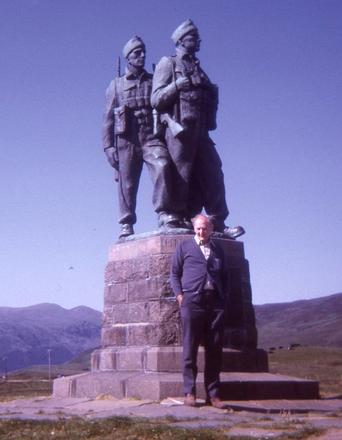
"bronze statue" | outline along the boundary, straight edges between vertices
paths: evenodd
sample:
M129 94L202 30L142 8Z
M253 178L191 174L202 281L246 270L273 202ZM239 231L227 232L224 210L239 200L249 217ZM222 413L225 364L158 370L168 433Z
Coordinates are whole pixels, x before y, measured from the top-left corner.
M144 161L147 165L153 184L153 204L159 219L159 226L165 228L173 228L181 226L182 214L172 198L172 163L167 149L164 143L153 134L153 119L150 98L152 86L152 75L145 70L145 45L141 38L135 36L127 42L123 49L123 54L127 62L125 74L112 80L106 92L107 103L104 116L103 135L103 144L105 153L110 164L117 171L118 191L121 231L120 238L134 234L133 226L136 222L136 203L139 181Z
M208 132L216 128L216 113L218 102L218 88L210 80L201 67L198 59L195 54L199 51L201 42L197 28L191 20L186 20L174 32L171 37L176 47L176 54L169 57L163 57L157 65L154 74L151 101L152 105L158 112L165 127L165 139L168 149L176 168L176 180L177 194L182 197L177 204L182 210L185 221L189 224L191 218L201 212L203 208L213 221L215 231L220 232L231 238L235 238L245 233L241 226L230 228L225 225L225 220L229 214L225 198L225 188L221 161Z

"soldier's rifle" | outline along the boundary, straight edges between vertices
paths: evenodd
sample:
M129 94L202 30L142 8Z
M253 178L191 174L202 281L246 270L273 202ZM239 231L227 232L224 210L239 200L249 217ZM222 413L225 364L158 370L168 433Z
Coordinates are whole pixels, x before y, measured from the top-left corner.
M114 127L114 160L117 165L114 169L115 170L114 174L114 178L117 183L119 180L119 165L118 146L118 136L115 131L115 124ZM116 78L120 79L121 73L121 61L120 56L118 56L116 62Z

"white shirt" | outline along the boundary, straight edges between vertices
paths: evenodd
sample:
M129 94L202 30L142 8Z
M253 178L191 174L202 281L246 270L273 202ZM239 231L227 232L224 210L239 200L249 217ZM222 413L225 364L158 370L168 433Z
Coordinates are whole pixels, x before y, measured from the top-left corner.
M201 240L195 234L194 238L197 244L199 245L202 252L206 260L208 260L210 256L211 251L210 246L210 242L209 242L205 244L201 244ZM212 283L207 278L207 280L204 287L207 290L214 290L214 287Z
M210 243L209 242L205 244L201 244L201 240L195 234L194 238L197 244L199 245L202 252L206 260L208 260L209 257L211 252L210 245Z

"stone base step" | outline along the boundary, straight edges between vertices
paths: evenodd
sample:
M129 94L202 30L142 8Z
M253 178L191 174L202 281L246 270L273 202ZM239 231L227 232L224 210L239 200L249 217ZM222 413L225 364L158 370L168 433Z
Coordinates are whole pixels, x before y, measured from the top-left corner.
M91 356L91 370L94 372L100 371L135 372L147 372L180 373L182 370L182 362L183 350L181 346L133 347L108 347L95 350ZM222 354L222 361L221 372L268 372L268 357L266 352L261 349L245 350L237 350L224 348ZM200 347L198 351L197 363L199 372L204 372L205 356L204 348Z
M94 372L54 379L53 390L53 396L58 398L75 397L86 397L93 398L101 394L110 394L119 399L126 397L155 400L159 401L169 397L183 395L183 381L181 373L142 373L101 371L103 372ZM226 400L248 400L271 399L319 399L319 382L287 376L267 373L246 373L234 372L232 373L221 373L221 399ZM206 399L203 379L203 374L199 373L197 381L197 398Z

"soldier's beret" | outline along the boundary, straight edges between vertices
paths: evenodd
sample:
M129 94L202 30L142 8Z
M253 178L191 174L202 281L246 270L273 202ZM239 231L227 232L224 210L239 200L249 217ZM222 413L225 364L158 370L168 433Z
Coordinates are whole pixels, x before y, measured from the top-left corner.
M126 43L123 49L123 54L126 59L130 52L137 48L142 47L145 49L145 45L143 41L140 37L136 36L134 36Z
M191 19L187 19L187 20L183 22L180 26L178 26L171 36L171 38L175 44L182 38L187 34L194 31L198 33L198 29L192 21Z

